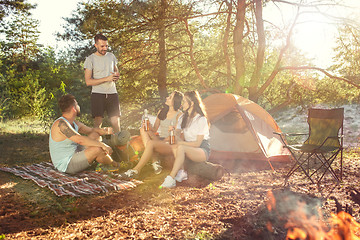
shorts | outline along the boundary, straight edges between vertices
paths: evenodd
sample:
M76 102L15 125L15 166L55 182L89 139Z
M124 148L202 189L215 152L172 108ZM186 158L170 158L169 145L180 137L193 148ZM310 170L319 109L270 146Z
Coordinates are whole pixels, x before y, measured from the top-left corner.
M92 116L95 117L104 117L105 110L108 116L108 117L112 117L116 116L120 117L121 114L119 101L119 97L117 93L111 94L91 93L91 108Z
M85 154L85 148L82 146L80 144L75 153L72 157L65 172L69 174L74 174L82 171L86 169L91 166L89 163L87 158Z
M211 151L210 146L209 140L206 140L204 139L201 144L200 147L205 153L206 157L206 161L208 161Z

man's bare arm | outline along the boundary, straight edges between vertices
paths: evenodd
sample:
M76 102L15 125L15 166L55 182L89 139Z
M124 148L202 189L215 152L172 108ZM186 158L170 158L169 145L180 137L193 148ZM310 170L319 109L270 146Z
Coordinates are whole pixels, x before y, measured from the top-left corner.
M60 132L66 136L68 138L70 138L75 135L79 135L74 129L69 126L69 125L65 120L61 119L60 118L58 126L60 130Z
M85 134L88 135L94 132L95 132L100 135L111 134L113 134L113 129L108 127L102 128L93 128L89 127L84 124L80 122L75 120L75 122L78 126L79 128L78 132L81 134Z
M107 145L99 141L95 140L92 139L86 136L83 136L76 132L65 120L61 119L60 118L58 126L60 130L61 133L71 140L81 145L86 146L93 146L100 147L106 152L110 154L112 153L112 148Z
M89 86L93 86L101 84L105 82L109 82L113 81L113 74L103 78L99 79L94 79L92 76L92 70L90 69L85 69L84 72L86 85Z

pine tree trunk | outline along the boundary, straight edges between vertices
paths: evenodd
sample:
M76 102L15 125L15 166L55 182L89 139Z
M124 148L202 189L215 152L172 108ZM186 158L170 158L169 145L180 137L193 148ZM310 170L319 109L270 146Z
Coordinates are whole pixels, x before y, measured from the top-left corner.
M161 19L159 23L159 62L158 85L158 89L161 100L165 100L167 96L167 83L166 85L167 77L167 70L166 55L166 51L165 30L165 22L164 20L165 16L166 0L161 0L161 6L160 13Z
M245 84L245 63L244 58L243 43L245 19L245 13L246 5L245 0L238 0L237 4L236 23L233 36L234 42L234 48L235 62L236 74L234 86L234 93L240 95L242 95Z
M254 73L253 71L252 77L250 81L249 94L249 99L255 102L259 101L258 100L257 92L259 83L260 81L264 60L265 50L265 40L264 23L262 15L262 0L255 0L255 10L256 24L258 39L258 46L256 59Z

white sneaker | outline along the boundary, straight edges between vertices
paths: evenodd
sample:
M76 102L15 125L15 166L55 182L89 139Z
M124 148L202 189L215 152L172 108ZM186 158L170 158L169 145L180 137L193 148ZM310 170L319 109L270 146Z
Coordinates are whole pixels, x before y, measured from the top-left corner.
M182 169L180 169L175 177L175 180L179 182L181 182L188 179L188 175L186 171Z
M138 171L133 169L130 169L125 172L119 175L121 176L121 177L125 179L136 178L138 174Z
M152 166L154 170L155 174L160 174L162 171L162 166L160 165L160 161L155 161L157 162L153 162L152 165Z
M175 179L173 179L169 174L165 179L163 183L162 182L161 187L166 188L172 188L176 186L176 182Z

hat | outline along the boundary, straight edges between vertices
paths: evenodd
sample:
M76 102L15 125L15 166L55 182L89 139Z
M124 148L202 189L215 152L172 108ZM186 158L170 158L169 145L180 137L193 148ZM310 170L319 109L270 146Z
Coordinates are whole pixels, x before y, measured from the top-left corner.
M127 144L130 139L130 135L131 136L130 132L126 130L123 130L111 136L111 145L114 146L122 146Z

